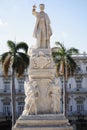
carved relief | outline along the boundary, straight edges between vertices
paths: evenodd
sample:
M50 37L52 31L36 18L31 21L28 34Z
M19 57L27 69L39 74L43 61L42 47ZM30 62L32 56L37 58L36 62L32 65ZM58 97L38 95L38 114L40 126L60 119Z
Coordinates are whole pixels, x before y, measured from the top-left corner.
M61 96L60 88L58 86L58 80L55 78L53 82L52 84L51 82L51 85L48 89L48 94L47 92L48 95L51 99L51 108L53 113L58 113L60 110L60 94Z
M38 69L49 68L50 67L52 62L50 57L47 57L44 53L40 51L38 55L39 56L33 56L31 62L32 68L40 68Z
M60 110L60 90L61 89L57 88L54 87L51 94L52 102L51 106L53 111L53 113L58 113Z
M25 83L25 92L26 96L25 101L25 107L23 113L24 115L33 114L37 114L37 107L36 102L38 99L40 93L39 92L38 85L37 87L37 83L38 82L34 81L33 82L29 84L29 82Z

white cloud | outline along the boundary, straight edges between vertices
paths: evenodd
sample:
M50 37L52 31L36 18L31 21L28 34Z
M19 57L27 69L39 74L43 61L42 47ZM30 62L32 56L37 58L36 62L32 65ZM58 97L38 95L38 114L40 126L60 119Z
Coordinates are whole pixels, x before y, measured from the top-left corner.
M3 21L0 19L0 27L4 27L8 26L8 23Z

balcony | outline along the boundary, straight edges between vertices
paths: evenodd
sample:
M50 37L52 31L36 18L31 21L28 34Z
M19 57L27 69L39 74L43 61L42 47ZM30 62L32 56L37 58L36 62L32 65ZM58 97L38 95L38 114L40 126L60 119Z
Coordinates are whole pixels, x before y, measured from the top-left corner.
M2 94L6 94L7 95L11 93L11 91L10 90L0 89L0 96Z
M16 89L16 94L24 94L24 89Z
M86 117L87 115L87 111L85 110L83 111L77 111L67 112L68 117L81 117L79 116L84 117L82 116Z
M78 72L76 69L75 74L75 76L78 76L87 75L87 71L79 70Z
M83 71L81 70L78 71L76 70L75 74L83 74Z
M82 88L78 88L70 89L72 88L67 88L67 93L69 94L73 93L71 94L87 94L87 89L85 88L80 87Z
M7 95L11 94L11 90L0 89L0 95ZM22 89L16 89L16 94L24 94L24 90Z

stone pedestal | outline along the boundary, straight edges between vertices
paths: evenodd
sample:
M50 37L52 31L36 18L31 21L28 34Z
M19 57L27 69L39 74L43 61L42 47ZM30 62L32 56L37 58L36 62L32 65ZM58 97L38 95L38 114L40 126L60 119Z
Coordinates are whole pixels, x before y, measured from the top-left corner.
M58 85L58 81L56 77L56 67L53 61L53 59L51 53L51 49L31 49L29 52L30 58L29 75L29 81L25 82L24 86L25 90L26 97L25 102L25 107L23 113L23 115L40 114L46 114L59 113L60 111L60 87Z
M30 57L29 76L29 81L25 82L24 86L25 90L25 94L26 96L25 101L25 105L24 110L22 114L18 120L13 128L13 130L72 130L72 128L69 123L67 119L65 118L63 114L59 114L60 112L60 94L61 96L60 88L58 85L58 80L56 77L56 67L53 61L53 59L51 53L51 49L31 49L29 52Z
M22 116L18 119L13 129L14 130L73 130L73 129L70 125L68 121L64 116L65 115L59 114L53 114L47 115L49 114L45 114L41 115L36 115Z

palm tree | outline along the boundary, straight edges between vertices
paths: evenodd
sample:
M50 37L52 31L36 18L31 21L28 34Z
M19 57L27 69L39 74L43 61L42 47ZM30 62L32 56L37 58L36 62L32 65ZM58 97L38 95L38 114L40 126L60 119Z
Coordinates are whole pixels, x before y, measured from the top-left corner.
M67 93L66 89L66 85L67 79L69 76L73 76L76 69L76 65L77 66L75 62L72 57L73 54L78 54L79 53L78 49L74 48L66 49L64 45L62 43L58 42L54 43L56 44L58 48L57 47L57 51L53 52L55 51L52 52L53 58L56 64L57 70L57 75L59 76L63 76L63 87L64 85L63 90L63 112L66 116L67 104L67 94L65 93Z
M15 79L15 75L16 73L18 77L22 76L22 73L23 75L25 69L28 67L29 63L29 56L27 54L28 49L28 45L24 42L17 43L17 44L12 41L8 40L7 42L8 48L9 46L9 51L4 53L1 55L1 59L0 60L1 60L4 73L5 76L8 76L8 72L10 68L11 69L12 77L12 82L11 93L12 109L12 126L15 124L16 120L16 115L15 111L16 113L15 106L15 95L16 97L15 92L16 94L15 87L15 81L14 83Z

